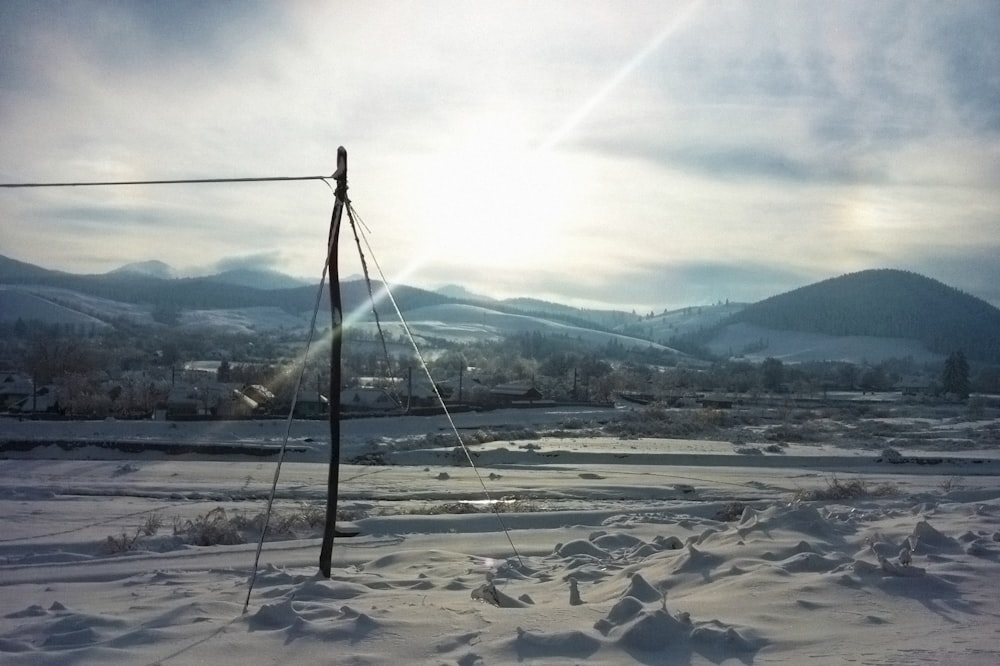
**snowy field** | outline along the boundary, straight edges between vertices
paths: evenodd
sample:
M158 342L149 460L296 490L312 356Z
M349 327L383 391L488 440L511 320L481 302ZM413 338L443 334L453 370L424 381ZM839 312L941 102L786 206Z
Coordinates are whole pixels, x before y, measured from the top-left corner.
M0 420L0 663L12 664L563 664L1000 664L1000 469L995 419L965 423L915 419L906 426L942 437L910 438L902 462L889 463L879 450L833 440L769 447L760 443L575 435L565 424L600 423L614 416L611 410L560 409L458 414L455 422L462 434L512 426L511 437L471 445L480 476L463 460L443 416L344 421L343 460L378 462L341 466L341 515L361 533L335 540L333 578L318 575L319 529L315 523L325 499L326 424L294 421L277 487L274 511L246 612L260 523L275 473L276 458L234 454L234 447L278 447L284 439L286 422L163 423L114 421L59 423ZM157 452L139 454L108 447L107 442L156 445ZM503 511L483 512L485 489ZM191 452L198 447L217 446L209 456Z

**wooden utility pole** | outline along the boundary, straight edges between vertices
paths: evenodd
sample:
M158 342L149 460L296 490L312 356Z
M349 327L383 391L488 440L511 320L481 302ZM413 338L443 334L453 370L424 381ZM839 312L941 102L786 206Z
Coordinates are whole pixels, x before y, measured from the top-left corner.
M330 578L332 551L336 527L340 455L340 405L341 383L341 356L343 329L343 314L340 289L338 258L339 232L343 208L347 200L347 151L342 145L337 151L337 169L333 176L337 184L335 191L335 202L332 215L328 243L329 292L332 326L329 404L330 450L330 460L328 474L326 514L319 566L324 577Z
M413 367L409 365L407 373L407 394L406 411L409 412L411 408L412 404L413 384L412 376L413 372Z

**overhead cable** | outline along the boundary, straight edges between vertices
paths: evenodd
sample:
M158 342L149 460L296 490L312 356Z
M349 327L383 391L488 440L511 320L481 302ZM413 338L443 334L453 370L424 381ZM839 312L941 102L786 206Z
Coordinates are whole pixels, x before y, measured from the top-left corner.
M268 176L266 177L212 178L178 179L122 181L54 182L18 183L0 183L0 188L30 188L63 187L110 186L155 185L218 183L262 182L323 180L330 176Z

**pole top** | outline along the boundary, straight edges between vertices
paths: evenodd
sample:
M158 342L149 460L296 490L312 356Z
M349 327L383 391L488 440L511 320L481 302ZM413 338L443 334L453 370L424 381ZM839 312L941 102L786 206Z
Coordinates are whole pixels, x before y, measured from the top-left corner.
M345 147L339 146L337 152L337 168L332 177L337 181L337 187L335 193L338 200L346 201L346 192L348 188L347 183L347 152Z

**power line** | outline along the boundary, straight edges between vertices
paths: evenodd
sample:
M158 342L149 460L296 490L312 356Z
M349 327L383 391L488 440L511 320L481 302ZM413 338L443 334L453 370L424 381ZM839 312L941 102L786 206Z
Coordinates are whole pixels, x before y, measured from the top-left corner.
M412 332L390 288L389 283L376 258L367 236L362 231L361 236L379 274L387 297L392 306L413 349L419 364L455 437L483 490L484 496L491 507L496 518L507 539L518 562L524 568L524 563L507 526L500 512L499 505L493 499L478 468L475 463L466 443L462 438L460 433L439 389L430 372L429 368ZM348 202L348 213L353 226L355 212Z
M272 176L268 177L216 178L161 180L120 181L55 182L25 183L0 183L0 188L30 188L63 187L104 186L153 185L220 183L262 182L287 181L325 180L333 176Z

